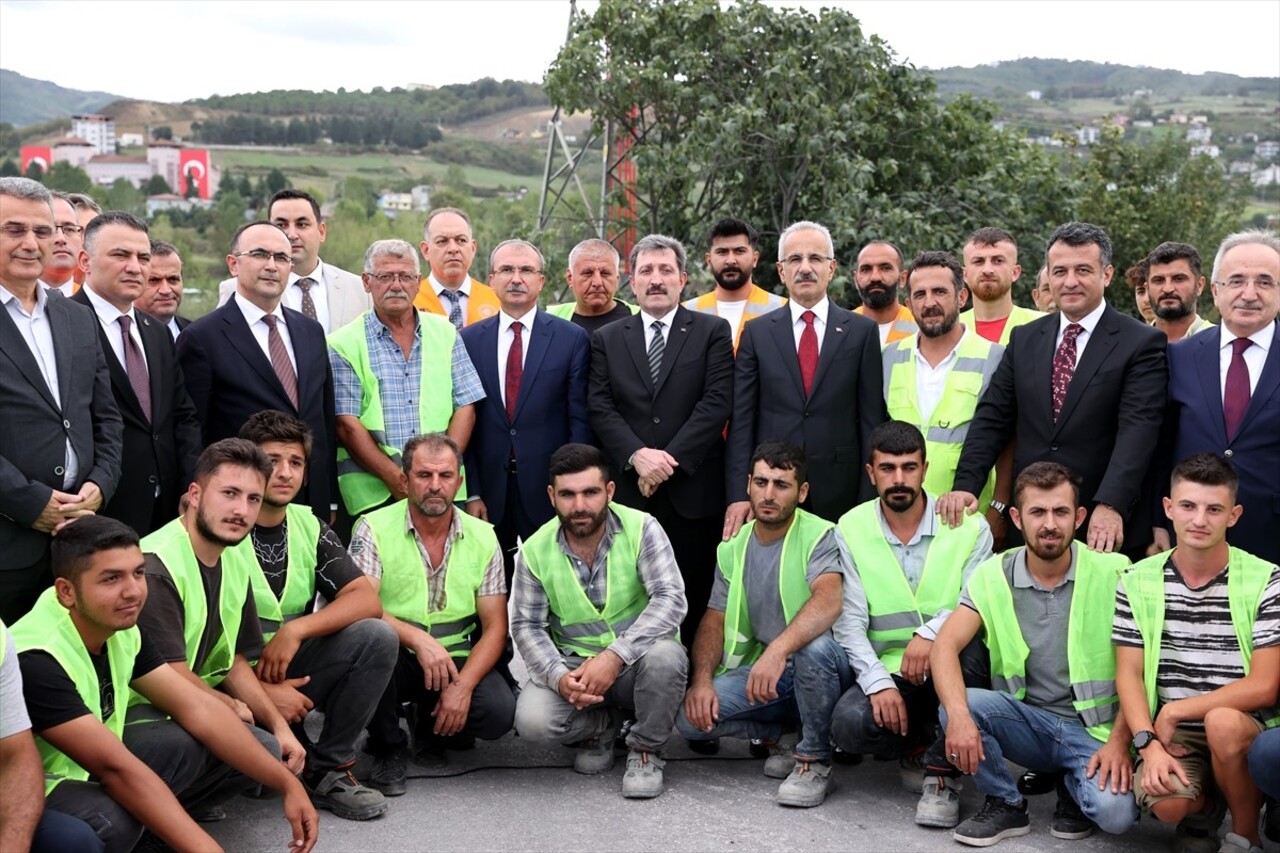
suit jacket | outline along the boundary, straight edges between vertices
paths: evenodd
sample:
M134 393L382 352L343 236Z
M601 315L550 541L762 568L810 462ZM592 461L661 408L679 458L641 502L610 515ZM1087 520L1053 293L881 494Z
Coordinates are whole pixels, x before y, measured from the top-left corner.
M51 329L56 362L60 405L45 384L37 361L5 307L0 309L0 448L0 571L28 567L42 559L51 537L30 528L48 503L52 490L64 490L65 445L69 438L78 459L78 477L66 491L75 492L88 480L98 485L106 502L114 495L121 472L122 421L111 391L109 372L94 329L100 325L93 312L53 292L48 293L44 309Z
M117 359L101 322L96 322L101 348L110 375L112 391L123 421L123 451L127 464L123 466L119 484L112 498L101 510L102 514L123 521L144 536L161 524L177 516L179 497L193 477L196 462L202 449L200 424L177 362L174 342L167 325L144 312L136 310L137 326L147 363L153 416L147 419L130 383L125 367ZM86 292L82 289L71 299L93 310Z
M275 409L291 414L306 422L314 434L306 489L297 502L309 504L318 517L329 520L331 504L338 502L336 479L336 440L334 387L322 325L291 309L282 308L297 364L298 408L293 407L271 365L248 326L238 305L233 300L192 323L177 340L178 360L201 423L204 445L236 435L248 417L262 410Z
M329 328L325 329L326 334L335 330L361 315L365 311L372 308L371 296L364 289L361 277L328 263L321 262L326 297L330 320ZM224 305L236 291L236 279L232 278L220 282L218 306ZM179 325L181 330L183 324L180 320Z
M538 310L528 337L523 374L513 419L509 419L499 381L506 367L498 362L499 317L492 317L463 329L461 336L487 397L476 404L477 419L466 453L468 494L484 499L490 522L496 525L504 520L509 482L509 460L516 459L515 479L521 505L535 529L551 519L554 512L547 495L549 456L566 442L591 443L593 439L587 417L587 387L591 341L582 328Z
M744 326L738 349L734 383L734 407L730 427L726 486L730 501L747 500L746 485L750 470L750 459L759 443L771 439L786 439L806 450L810 488L808 503L814 513L833 522L858 503L876 496L862 466L867 462L869 433L886 419L881 351L877 323L830 302L811 393L804 395L790 309L785 305Z
M1165 426L1168 438L1162 444L1170 452L1161 454L1156 495L1167 495L1172 466L1198 452L1213 452L1227 457L1239 475L1238 501L1245 509L1236 524L1226 532L1231 544L1274 563L1280 563L1280 321L1272 323L1276 333L1246 412L1235 434L1228 439L1224 425L1220 371L1220 333L1214 329L1169 345L1169 398Z
M634 451L646 447L664 449L679 462L673 476L661 485L677 514L695 520L724 512L724 427L732 409L733 351L729 326L719 318L679 307L674 314L656 386L650 375L641 313L603 326L592 335L588 409L591 426L614 466L617 502L643 510L649 502L640 494L637 474L626 465Z
M1081 503L1091 512L1097 502L1114 507L1125 519L1126 550L1149 535L1150 521L1142 497L1144 481L1157 443L1166 400L1168 373L1165 335L1107 305L1089 338L1073 376L1057 423L1052 418L1052 377L1060 315L1054 313L1013 329L1004 356L977 407L958 462L954 488L978 495L1000 452L1016 434L1013 476L1032 463L1044 460L1061 463L1081 478ZM1087 520L1076 533L1082 538L1087 531Z

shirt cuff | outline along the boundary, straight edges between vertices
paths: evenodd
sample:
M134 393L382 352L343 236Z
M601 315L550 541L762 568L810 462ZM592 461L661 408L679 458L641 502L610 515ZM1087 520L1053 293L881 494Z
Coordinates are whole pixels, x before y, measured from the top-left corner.
M571 671L567 665L560 659L550 665L546 671L545 676L546 681L543 686L551 690L558 692L558 685L560 680Z
M620 658L625 665L629 666L635 663L637 657L633 644L619 636L606 650L612 652Z
M858 676L857 681L864 694L869 696L888 688L896 688L896 683L883 664L877 662L876 666L865 673Z

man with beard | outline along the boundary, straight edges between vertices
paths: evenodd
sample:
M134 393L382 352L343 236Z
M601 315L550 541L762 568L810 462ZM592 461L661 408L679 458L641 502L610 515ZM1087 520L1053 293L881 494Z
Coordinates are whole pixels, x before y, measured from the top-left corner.
M550 457L548 495L557 515L523 543L517 558L512 594L512 637L531 675L516 704L516 730L523 740L577 746L573 769L582 774L600 774L612 769L614 743L622 715L635 719L625 739L629 750L622 788L624 798L656 798L663 790L664 750L685 688L688 662L684 648L675 637L687 609L683 580L666 534L653 516L612 502L614 487L606 454L591 445L566 444Z
M972 307L960 315L960 322L984 339L1003 345L1008 345L1012 329L1043 316L1040 311L1023 308L1014 304L1011 289L1022 272L1017 260L1018 249L1013 237L1006 231L992 226L976 229L968 238L963 248L964 278L973 299Z
M357 524L350 549L353 559L377 589L383 605L383 618L395 631L401 645L395 669L369 724L368 750L378 761L367 783L389 797L406 793L408 739L399 724L400 705L409 701L415 705L409 717L416 744L437 759L445 759L445 747L471 745L476 737L495 741L511 729L516 702L510 687L494 668L504 649L507 632L507 590L497 538L491 525L453 507L461 482L462 451L444 432L411 437L403 449L401 490L408 497L364 516ZM472 643L478 628L482 636Z
M75 207L64 193L54 192L52 201L55 223L55 230L51 253L40 279L46 287L60 291L66 298L75 295L82 287L84 274L79 265L79 254L83 244L84 229L79 223Z
M570 252L565 277L574 301L546 307L547 313L578 325L590 335L597 329L611 322L631 316L638 311L637 307L616 298L620 280L620 257L616 248L610 242L596 238L590 238L577 244Z
M1027 806L1005 759L1041 773L1063 773L1049 834L1062 839L1086 838L1097 827L1113 835L1125 831L1139 816L1130 789L1133 773L1129 750L1130 730L1117 710L1116 667L1109 630L1116 607L1117 578L1128 562L1123 556L1086 549L1072 537L1086 516L1074 476L1064 467L1050 461L1029 465L1016 479L1011 517L1028 544L988 559L974 571L956 607L937 635L930 658L933 681L939 699L948 762L973 779L986 800L980 812L954 829L953 839L972 846L989 846L1003 839L1030 834ZM990 655L991 690L965 687L960 652L980 636Z
M143 292L134 302L134 307L147 313L161 321L176 341L180 333L192 321L178 315L183 293L183 263L176 246L166 241L152 240L150 270Z
M270 458L273 468L251 537L258 570L250 574L259 622L266 644L254 668L264 690L301 739L306 715L316 706L325 717L320 737L310 749L302 778L315 804L346 820L366 820L385 813L388 807L381 793L359 784L351 772L356 762L356 743L383 692L395 664L398 645L394 631L381 618L382 608L377 594L328 525L316 518L306 506L290 503L300 491L313 441L307 424L285 413L268 409L251 417L240 430L240 438L254 442ZM313 608L318 596L327 603L319 612Z
M895 245L887 241L872 241L858 253L854 274L855 285L862 303L854 312L877 322L881 349L918 331L909 309L898 301L898 289L904 278L902 251Z
M1189 337L1214 325L1197 314L1197 301L1205 286L1205 279L1201 273L1201 258L1195 247L1185 243L1165 242L1154 248L1145 261L1147 269L1146 284L1149 301L1155 317L1153 325L1166 334L1170 343Z
M684 302L684 306L691 310L719 316L728 322L732 331L735 353L745 323L786 304L786 298L771 293L753 283L753 274L759 262L758 235L754 228L739 219L730 217L721 220L712 227L708 239L709 246L705 261L716 283L714 291Z
M852 614L860 635L852 661L859 678L838 701L833 714L832 733L836 745L850 754L872 753L880 760L899 759L903 786L921 793L915 821L924 826L954 827L959 820L959 773L946 761L943 739L937 727L938 701L930 675L929 656L938 630L955 607L962 588L978 565L992 555L992 536L984 520L968 515L959 528L949 528L935 516L935 498L925 486L929 467L924 436L910 423L892 420L878 427L871 435L871 459L866 468L879 496L842 515L837 525L866 597L866 608ZM985 662L975 646L964 657L965 684L985 687Z

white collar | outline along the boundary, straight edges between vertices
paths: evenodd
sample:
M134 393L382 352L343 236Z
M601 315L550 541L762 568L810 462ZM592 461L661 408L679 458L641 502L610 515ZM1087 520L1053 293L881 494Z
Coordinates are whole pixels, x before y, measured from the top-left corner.
M442 290L450 289L438 280L432 271L428 277L434 293L438 296ZM472 280L469 273L456 291L469 298L471 294Z
M500 311L498 315L499 319L499 331L500 335L504 335L516 321L522 324L524 332L530 332L534 324L537 311L536 304L532 309L518 319L512 317L504 311Z
M100 295L95 292L92 286L86 283L83 289L94 310L102 322L106 325L118 323L119 317L128 316L132 324L136 326L137 320L132 304L127 312L122 312Z
M1276 323L1274 320L1248 337L1254 344L1264 351L1269 351L1275 336ZM1239 336L1229 330L1224 322L1220 326L1220 349L1225 349Z
M277 317L280 322L286 321L280 304L278 302L271 312L265 311L247 299L237 291L234 295L234 301L242 313L247 323L251 328L265 316L269 313Z
M1098 323L1107 306L1105 299L1100 302L1098 306L1078 321L1072 321L1066 315L1059 312L1060 319L1059 336L1063 334L1067 326L1074 322L1083 327L1084 331L1091 335Z
M826 325L830 302L829 298L825 297L810 309L807 309L794 300L789 300L788 305L790 309L793 327L796 323L801 322L801 316L807 310L811 310L815 315L817 320Z
M639 312L643 320L643 325L646 330L650 329L655 320L663 323L665 328L670 329L673 325L673 317L680 307L678 302L669 312L662 316L656 317L643 310Z
M324 282L324 265L322 260L317 258L316 266L312 271L306 274L299 274L296 270L291 270L288 283L291 287L301 278L308 277L317 283L323 286Z

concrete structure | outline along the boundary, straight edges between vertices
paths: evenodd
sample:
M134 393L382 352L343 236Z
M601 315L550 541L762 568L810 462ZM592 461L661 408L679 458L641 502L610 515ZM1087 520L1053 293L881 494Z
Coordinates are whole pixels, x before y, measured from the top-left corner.
M145 157L127 157L114 154L99 154L90 141L77 137L65 137L45 146L23 146L21 150L21 168L24 174L33 163L45 171L55 162L67 162L85 170L96 185L108 186L122 177L140 189L152 176L160 175L178 195L185 197L189 178L194 181L199 199L211 200L218 190L220 170L212 164L208 149L189 149L169 141L153 141L148 145Z
M71 135L86 140L99 154L110 155L116 153L116 140L114 120L111 116L92 114L72 115L72 128Z

